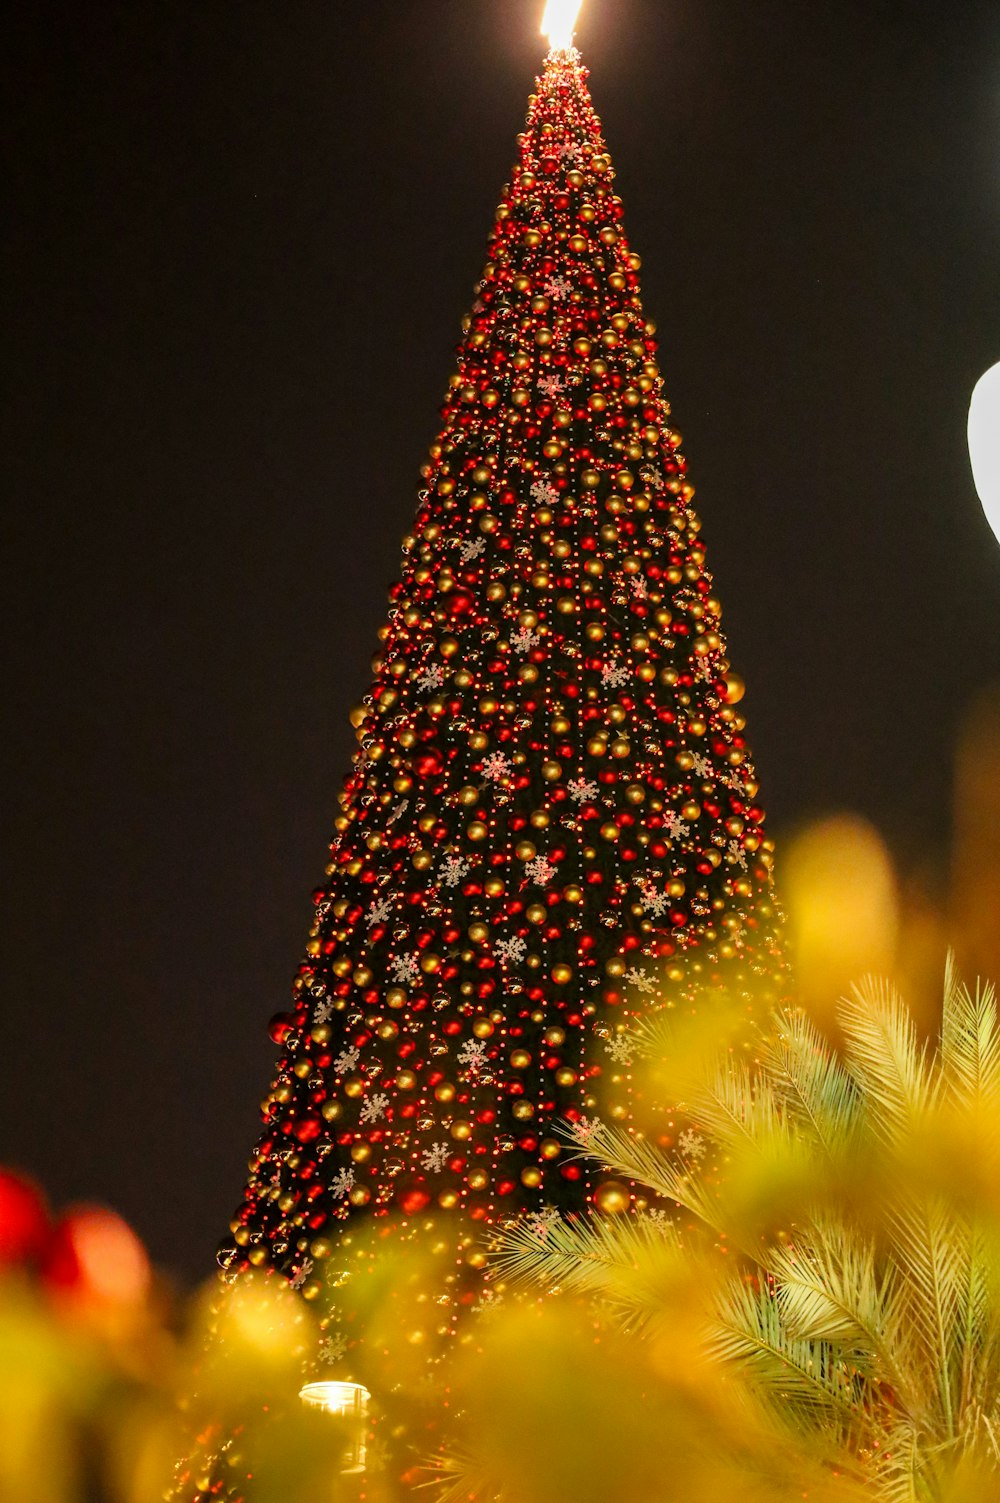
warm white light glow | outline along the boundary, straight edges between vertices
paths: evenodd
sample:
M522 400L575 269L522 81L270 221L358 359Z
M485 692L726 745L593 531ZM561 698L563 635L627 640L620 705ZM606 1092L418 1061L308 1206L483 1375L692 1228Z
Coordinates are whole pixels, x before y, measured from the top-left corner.
M342 1417L352 1417L361 1415L365 1409L371 1394L362 1386L354 1383L334 1381L321 1381L308 1384L300 1391L300 1399L310 1407L322 1409L329 1413Z
M975 484L988 520L996 536L1000 541L1000 362L981 378L973 393L969 417L969 445Z
M346 1435L342 1469L344 1474L358 1474L366 1469L367 1408L370 1397L369 1391L359 1384L339 1381L318 1381L306 1385L300 1392L300 1398L307 1406L350 1421Z
M542 34L547 36L552 50L566 50L572 47L575 28L582 6L582 0L548 0L542 23Z

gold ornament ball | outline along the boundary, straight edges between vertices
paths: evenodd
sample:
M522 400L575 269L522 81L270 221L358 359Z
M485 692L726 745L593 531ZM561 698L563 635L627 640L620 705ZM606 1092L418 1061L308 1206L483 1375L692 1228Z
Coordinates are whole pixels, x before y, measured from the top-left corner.
M734 705L740 702L744 697L746 692L745 682L739 674L730 673L725 676L725 698L727 704Z
M558 985L566 985L572 981L574 972L572 966L565 964L557 964L552 968L551 975L553 981Z
M542 1184L543 1178L542 1171L535 1167L528 1167L523 1170L520 1177L522 1183L525 1187L530 1189L537 1188Z
M604 1183L595 1191L594 1202L597 1209L607 1215L619 1215L628 1211L631 1203L631 1196L627 1186L618 1181L611 1180Z

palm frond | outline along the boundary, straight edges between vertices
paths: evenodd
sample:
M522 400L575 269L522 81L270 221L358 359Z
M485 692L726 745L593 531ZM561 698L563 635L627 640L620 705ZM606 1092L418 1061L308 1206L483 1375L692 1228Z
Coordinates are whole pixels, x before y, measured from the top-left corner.
M768 1257L768 1272L777 1282L777 1300L785 1330L794 1338L834 1343L849 1352L856 1367L872 1378L899 1386L900 1377L886 1339L886 1317L892 1301L892 1276L879 1267L877 1251L872 1242L845 1224L816 1221L796 1235L794 1245L775 1248Z
M954 1210L939 1194L902 1189L886 1203L883 1220L889 1240L889 1252L906 1294L905 1317L911 1338L922 1342L925 1353L925 1403L936 1406L946 1437L953 1437L957 1410L956 1353L960 1346L958 1318L963 1275L969 1255L967 1236L955 1217ZM907 1342L906 1332L900 1328L894 1334L899 1345Z
M869 977L839 1004L838 1017L847 1041L847 1068L864 1096L868 1118L879 1140L890 1144L903 1138L934 1108L938 1092L927 1062L927 1050L919 1046L913 1019L892 985Z
M995 990L992 985L977 984L974 994L957 981L953 954L949 953L946 967L941 1038L941 1067L948 1096L957 1108L974 1112L983 1129L996 1133L1000 1130L1000 1041Z
M785 1118L771 1084L765 1076L752 1073L745 1061L727 1058L720 1062L715 1071L692 1099L691 1110L699 1125L709 1132L722 1150L740 1149L744 1144L773 1139L786 1131Z
M851 1371L832 1344L793 1338L783 1323L777 1299L766 1289L755 1289L744 1282L733 1280L719 1290L715 1313L716 1326L711 1347L721 1360L744 1369L762 1391L779 1395L799 1419L815 1426L827 1426L835 1430L857 1425L858 1407Z
M667 1219L627 1216L612 1220L599 1217L564 1220L521 1219L504 1233L492 1262L499 1275L516 1285L535 1284L554 1290L598 1296L609 1305L628 1330L641 1331L659 1320L671 1306L671 1297L680 1282L689 1287L698 1264L694 1249L684 1244L679 1229Z
M764 1049L762 1064L773 1085L776 1098L798 1130L808 1134L831 1162L840 1159L856 1142L862 1119L861 1101L856 1083L837 1058L828 1042L800 1009L779 1014Z
M717 1232L725 1233L726 1228L717 1191L697 1174L676 1163L647 1139L607 1124L596 1123L588 1134L585 1156L603 1164L614 1173L643 1185L660 1197L675 1202Z

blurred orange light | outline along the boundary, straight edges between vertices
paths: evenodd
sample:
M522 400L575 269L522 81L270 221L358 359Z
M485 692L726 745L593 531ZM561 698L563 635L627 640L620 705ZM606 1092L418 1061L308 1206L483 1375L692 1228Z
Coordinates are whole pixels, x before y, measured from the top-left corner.
M148 1294L151 1275L148 1257L139 1239L123 1219L110 1211L95 1207L85 1207L69 1212L56 1229L55 1245L49 1275L53 1283L71 1289L74 1293L103 1302L124 1305L138 1305Z

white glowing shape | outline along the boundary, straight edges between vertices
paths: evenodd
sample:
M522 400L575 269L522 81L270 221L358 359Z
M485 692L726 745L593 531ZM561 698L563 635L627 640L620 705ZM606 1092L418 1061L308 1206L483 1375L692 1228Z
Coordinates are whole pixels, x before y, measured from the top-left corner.
M575 28L582 6L582 0L548 0L542 23L542 34L547 36L552 50L567 50L572 47Z
M985 373L976 386L971 401L968 431L970 453L975 484L987 518L996 536L1000 541L1000 362Z
M345 1439L345 1448L341 1470L345 1476L364 1472L366 1468L367 1408L371 1395L367 1389L357 1383L336 1381L318 1381L307 1384L300 1392L299 1397L308 1407L320 1410L350 1422Z
M370 1397L368 1391L360 1385L351 1382L329 1381L321 1381L308 1384L300 1391L300 1399L309 1406L343 1417L351 1417L363 1411Z

